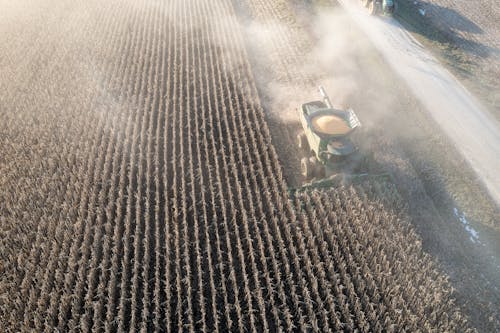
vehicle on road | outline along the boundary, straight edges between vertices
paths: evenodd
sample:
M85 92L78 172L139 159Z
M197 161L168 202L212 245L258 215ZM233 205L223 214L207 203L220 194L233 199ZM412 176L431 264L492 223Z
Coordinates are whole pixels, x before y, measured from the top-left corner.
M395 1L393 0L362 0L363 5L367 8L368 8L370 15L382 15L389 16L393 15L393 14L395 10Z

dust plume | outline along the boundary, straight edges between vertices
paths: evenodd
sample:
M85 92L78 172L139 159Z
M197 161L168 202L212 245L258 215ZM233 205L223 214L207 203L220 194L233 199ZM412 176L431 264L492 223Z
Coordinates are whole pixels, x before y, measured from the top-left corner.
M375 122L386 112L395 98L389 94L381 94L377 87L389 78L384 78L384 73L375 71L367 73L362 70L366 65L362 61L366 62L367 54L373 53L374 58L378 57L369 41L354 27L349 15L339 8L334 8L316 13L303 14L309 16L302 19L311 22L309 31L304 31L298 26L282 23L272 19L255 21L243 27L248 40L252 56L256 63L255 75L260 87L264 106L272 117L277 117L281 122L290 124L297 122L295 109L304 102L321 99L317 89L320 84L325 87L335 107L343 109L352 106L363 117L362 121L365 126L369 126ZM369 102L370 110L360 99L361 94ZM379 59L373 59L374 67Z

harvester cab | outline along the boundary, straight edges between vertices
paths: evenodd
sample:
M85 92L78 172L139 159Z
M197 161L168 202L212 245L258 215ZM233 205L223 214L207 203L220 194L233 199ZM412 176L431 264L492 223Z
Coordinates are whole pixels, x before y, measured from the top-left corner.
M352 109L340 110L333 107L330 100L323 87L319 87L319 91L323 98L323 101L314 101L302 104L299 110L299 117L303 130L298 135L298 146L303 150L306 155L301 161L301 173L306 179L317 178L322 178L330 174L335 173L349 165L354 161L353 155L357 152L357 149L351 140L350 136L361 124L358 118Z

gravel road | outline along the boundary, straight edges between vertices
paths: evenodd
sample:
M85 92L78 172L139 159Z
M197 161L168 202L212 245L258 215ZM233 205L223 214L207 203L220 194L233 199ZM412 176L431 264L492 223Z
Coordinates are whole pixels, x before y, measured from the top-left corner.
M358 25L372 41L393 68L405 81L443 130L455 144L457 148L468 161L479 177L483 181L496 203L500 205L500 175L496 172L500 166L500 127L498 123L488 112L475 97L471 95L457 79L449 72L414 39L395 19L387 18L382 19L370 17L367 12L354 0L339 0Z
M471 56L482 62L484 66L483 70L493 71L497 78L500 76L500 8L497 0L484 0L480 2L461 0L430 0L426 1L413 1L421 9L420 14L426 16L443 32L452 39L454 43Z

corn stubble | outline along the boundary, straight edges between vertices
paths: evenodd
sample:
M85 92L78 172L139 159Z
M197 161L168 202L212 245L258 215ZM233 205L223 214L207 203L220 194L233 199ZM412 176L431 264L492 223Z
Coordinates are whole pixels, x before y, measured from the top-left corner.
M109 105L101 115L90 112L61 113L60 108L45 108L34 123L28 106L18 114L24 121L18 123L6 112L0 113L5 139L2 187L0 309L1 331L179 331L260 331L264 330L363 331L467 331L467 323L453 302L449 283L423 251L416 235L397 212L402 207L392 199L397 195L390 186L368 183L356 187L331 190L288 193L258 97L231 2L222 0L200 1L165 1L152 8L146 1L118 6L112 2L101 8L98 19L110 23L98 33L104 38L99 45L116 56L98 58L103 72L102 89L80 92L81 110L97 109L103 90L116 92L115 98L122 107L116 114ZM85 22L92 13L81 9L75 22ZM66 72L48 72L54 81ZM118 34L123 25L129 26L128 34ZM88 25L89 35L97 33L96 27ZM53 132L46 130L55 124L61 126ZM15 101L19 94L4 99Z

